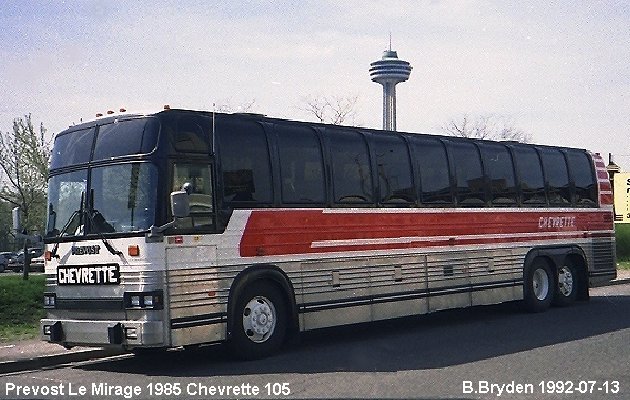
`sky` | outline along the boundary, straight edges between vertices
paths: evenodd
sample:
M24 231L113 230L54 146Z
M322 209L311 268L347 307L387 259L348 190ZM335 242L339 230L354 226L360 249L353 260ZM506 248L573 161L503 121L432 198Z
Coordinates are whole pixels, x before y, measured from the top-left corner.
M495 115L530 134L536 143L586 148L605 156L612 152L618 165L630 172L630 55L630 1L402 1L336 0L220 1L0 1L0 131L10 131L13 119L30 113L35 124L43 123L51 135L107 109L136 111L159 110L165 103L174 108L212 110L215 105L237 106L254 102L253 111L275 117L313 120L304 110L304 98L316 96L358 97L355 124L379 130L382 125L382 87L369 79L369 63L380 59L391 38L392 49L413 67L409 81L397 85L397 130L438 134L446 121L466 115Z

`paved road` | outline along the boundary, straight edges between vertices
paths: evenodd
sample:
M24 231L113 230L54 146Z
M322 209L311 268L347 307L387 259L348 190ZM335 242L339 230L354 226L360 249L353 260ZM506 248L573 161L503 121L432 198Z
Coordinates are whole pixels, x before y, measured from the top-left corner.
M224 348L217 346L195 351L174 352L142 358L128 356L49 370L23 373L0 377L0 398L77 398L116 399L219 398L217 390L232 390L226 398L346 398L485 398L518 399L557 398L561 399L630 398L630 284L592 289L592 301L567 308L554 308L543 314L522 314L515 303L444 312L431 315L375 324L323 330L303 335L301 343L270 359L251 362L231 361ZM19 385L29 385L41 393L19 397L16 390ZM549 386L566 391L572 389L572 394L548 394ZM511 394L520 385L529 394ZM254 395L254 386L259 387L258 395ZM80 397L81 386L87 393ZM131 394L133 387L141 393ZM56 395L61 390L65 396Z

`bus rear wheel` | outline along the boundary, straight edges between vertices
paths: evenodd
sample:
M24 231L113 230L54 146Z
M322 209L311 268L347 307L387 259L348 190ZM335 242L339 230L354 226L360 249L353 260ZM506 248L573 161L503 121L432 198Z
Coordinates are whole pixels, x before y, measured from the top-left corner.
M527 311L532 312L542 312L548 309L554 297L554 277L548 264L543 260L536 260L525 270L524 281L524 304Z
M283 343L287 328L287 308L283 297L276 286L267 281L256 281L251 284L239 295L233 316L233 328L231 333L230 344L235 354L241 359L257 359L265 357L279 350Z
M563 306L567 306L575 302L577 298L579 281L576 268L572 264L568 263L558 268L556 292L554 298L554 305Z

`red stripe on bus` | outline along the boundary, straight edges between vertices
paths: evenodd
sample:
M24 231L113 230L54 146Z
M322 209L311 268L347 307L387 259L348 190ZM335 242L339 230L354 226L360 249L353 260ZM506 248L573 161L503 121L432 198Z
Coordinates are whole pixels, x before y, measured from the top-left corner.
M600 194L600 204L605 205L610 205L614 204L613 198L612 194Z
M604 170L600 170L598 168L597 172L597 175L598 179L604 179L608 180L609 178L609 177L608 173Z
M240 256L247 257L269 255L286 255L346 251L400 249L450 245L485 244L586 237L590 231L605 231L613 229L612 214L608 212L566 212L560 211L514 212L358 212L350 210L346 211L325 212L321 210L253 210L247 222L240 243Z

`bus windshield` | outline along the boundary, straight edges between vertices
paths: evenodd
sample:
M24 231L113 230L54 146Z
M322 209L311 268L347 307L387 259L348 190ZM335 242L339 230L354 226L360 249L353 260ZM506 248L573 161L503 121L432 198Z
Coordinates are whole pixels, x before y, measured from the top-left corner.
M155 200L157 196L157 168L151 163L128 163L91 168L52 176L49 182L49 196L47 237L68 236L79 236L93 234L124 233L148 230L155 220Z

